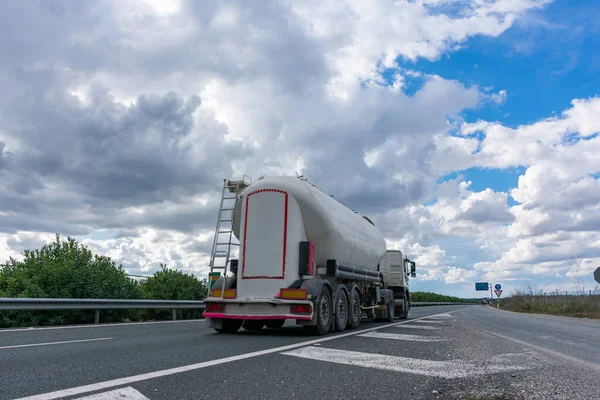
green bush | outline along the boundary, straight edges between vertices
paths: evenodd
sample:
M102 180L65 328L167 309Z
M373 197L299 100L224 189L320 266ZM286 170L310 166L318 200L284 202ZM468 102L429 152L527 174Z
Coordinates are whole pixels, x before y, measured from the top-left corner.
M193 276L176 270L171 270L161 263L161 270L140 284L127 276L121 265L116 265L109 257L95 255L85 246L78 243L70 237L64 242L57 233L55 242L44 245L41 249L30 251L25 249L23 262L12 258L0 266L0 297L23 298L63 298L124 299L201 300L206 294L206 283ZM94 322L94 310L61 310L59 311L18 311L0 312L0 327L33 326L85 323ZM107 310L101 312L101 322L171 319L171 310ZM178 310L178 318L199 318L202 310Z
M156 272L153 277L149 278L141 284L141 288L144 298L148 299L175 300L202 300L207 295L207 288L205 284L197 278L192 275L177 270L169 269L161 263L161 271ZM144 313L147 319L164 319L171 315L169 310L148 310ZM178 310L178 318L200 318L203 311L195 309Z
M55 242L45 245L40 249L32 251L25 250L23 262L10 258L0 269L0 297L57 298L86 298L133 299L142 297L138 283L127 277L123 268L104 256L93 255L91 251L70 237L64 242L57 233ZM93 322L93 311L85 310L74 310L72 311L17 311L0 313L0 327L13 326L49 325ZM135 311L121 310L111 310L103 313L103 321L109 321L136 318Z

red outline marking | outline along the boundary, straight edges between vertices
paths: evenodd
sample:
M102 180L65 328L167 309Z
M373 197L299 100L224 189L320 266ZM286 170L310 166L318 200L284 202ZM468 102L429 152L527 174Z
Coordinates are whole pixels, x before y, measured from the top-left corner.
M236 315L232 315L220 313L206 313L202 313L205 318L212 318L233 319L256 320L265 320L286 319L307 320L311 320L313 317L303 316L282 315L262 316L252 316Z
M287 246L287 230L288 208L288 193L285 191L277 189L261 189L251 193L246 196L245 216L244 225L243 255L242 266L242 279L285 279L285 270ZM248 208L249 200L252 195L258 194L265 192L272 192L284 194L284 218L283 249L282 276L244 276L246 255L246 236L248 213Z

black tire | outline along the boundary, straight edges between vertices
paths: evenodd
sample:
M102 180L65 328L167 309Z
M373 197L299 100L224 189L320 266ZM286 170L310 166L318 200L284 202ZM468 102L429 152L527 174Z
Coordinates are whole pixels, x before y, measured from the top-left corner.
M265 326L268 328L273 329L278 329L282 328L285 322L286 321L282 319L280 320L269 320L265 322Z
M401 318L399 319L407 319L408 317L408 302L405 294L405 296L403 299L403 308L402 312L399 317Z
M265 325L263 321L257 320L244 320L242 326L245 330L254 331L261 331L264 326Z
M332 304L331 295L327 287L323 286L321 292L317 301L315 305L317 324L314 326L310 326L309 330L314 334L323 336L329 332L331 324L332 316Z
M224 319L223 322L222 328L215 328L215 330L219 333L235 333L239 330L242 325L243 320L228 319Z
M393 297L390 297L388 301L387 307L388 309L387 317L386 321L389 322L394 322L395 318L395 301Z
M357 329L359 326L362 314L360 306L360 298L359 294L356 290L352 290L352 300L349 307L348 320L348 329Z
M347 297L344 291L340 290L338 293L336 304L336 311L334 319L334 330L337 332L343 332L346 328L348 318L348 314L349 310Z

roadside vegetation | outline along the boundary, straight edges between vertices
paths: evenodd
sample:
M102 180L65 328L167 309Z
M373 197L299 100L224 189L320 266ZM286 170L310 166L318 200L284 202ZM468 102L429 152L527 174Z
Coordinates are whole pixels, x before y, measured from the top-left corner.
M415 292L411 292L410 298L411 302L463 302L466 300L464 299L452 296L438 294L430 292L423 292L417 291Z
M527 291L515 290L511 297L504 298L500 302L500 308L505 310L529 313L537 313L571 317L600 319L600 290L586 290L580 287L574 293L558 292L545 293L543 292L534 292L530 286Z
M11 258L0 266L0 297L47 298L144 299L181 300L200 300L206 296L206 282L192 275L168 268L161 263L160 270L144 281L139 282L127 276L125 270L108 257L95 255L88 248L69 237L65 242L57 233L55 241L33 251L24 250L22 262ZM62 310L58 311L0 311L0 328L13 327L92 323L94 319L94 312L90 310ZM101 312L101 322L121 322L171 319L171 310L107 310ZM200 318L201 310L178 310L177 318Z

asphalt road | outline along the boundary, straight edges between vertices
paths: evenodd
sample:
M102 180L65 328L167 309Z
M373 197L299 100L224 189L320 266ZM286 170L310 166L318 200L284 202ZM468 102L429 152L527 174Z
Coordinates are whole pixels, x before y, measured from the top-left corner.
M362 322L359 329L322 337L308 336L303 330L292 325L278 331L265 330L257 333L240 330L236 335L222 335L204 327L204 321L186 321L140 324L11 330L0 330L0 399L30 398L109 399L276 399L287 398L368 399L591 399L600 398L600 322L556 317L525 315L496 310L488 306L446 306L440 307L412 308L409 320L397 320L394 324Z

